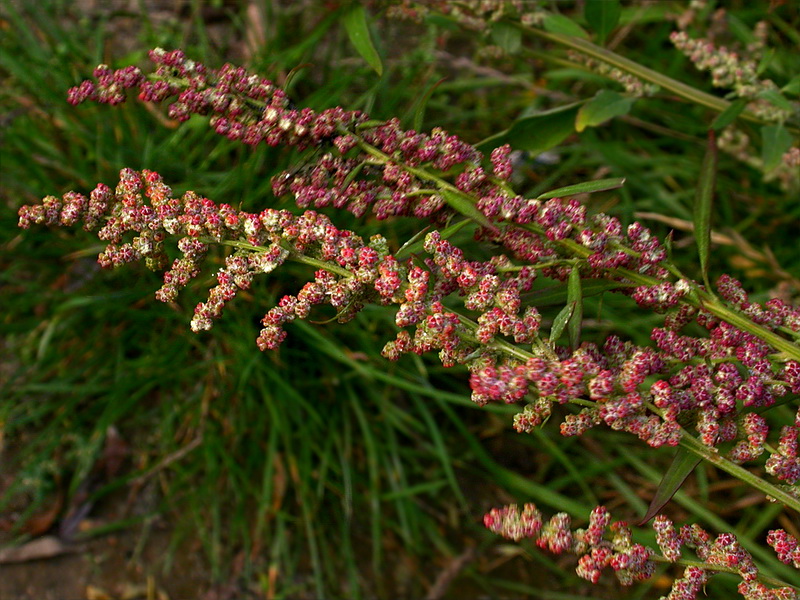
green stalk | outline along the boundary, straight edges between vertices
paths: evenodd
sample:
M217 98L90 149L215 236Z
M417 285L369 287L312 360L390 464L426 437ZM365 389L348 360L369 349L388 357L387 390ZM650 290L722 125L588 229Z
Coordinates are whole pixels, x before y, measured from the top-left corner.
M791 509L800 512L800 500L738 465L724 458L714 449L706 446L684 430L681 439L680 444L699 457L727 472L743 482L775 499ZM353 274L337 264L303 255L287 243L284 247L291 252L288 259L320 269L326 270L348 278ZM713 314L726 315L732 324L749 331L758 326L716 302L710 301L702 306L707 309L711 304L715 307ZM502 339L495 339L491 345L493 349L519 360L524 361L534 356L531 352L518 347ZM229 240L219 241L209 237L201 237L200 241L207 243L215 243L258 252L265 252L269 248L262 246L257 246L241 240ZM473 333L478 324L465 316L454 312L465 327ZM625 271L624 276L647 283L654 278ZM578 399L575 404L583 406L595 406L594 402ZM655 406L649 406L651 410L657 414L661 413Z
M764 480L753 473L721 456L716 449L710 448L705 445L687 432L684 431L679 444L697 456L726 472L743 482L771 497L782 504L800 513L800 499L786 492Z
M573 49L625 71L643 80L657 85L689 101L722 113L730 106L731 102L700 90L641 65L633 61L583 39L563 34L550 32L516 23L510 23L525 32ZM769 123L750 111L746 110L741 113L740 118L763 125ZM788 127L793 133L800 133L800 129L796 127Z
M354 277L352 273L339 265L304 255L296 250L290 243L285 242L280 245L285 249L289 251L288 259L292 261L328 271L346 278ZM217 240L211 237L206 236L202 236L197 239L205 244L215 244L253 251L254 252L266 252L270 249L267 247L254 245L242 240Z
M655 554L649 558L654 562L658 562L664 564L673 564L686 567L693 566L704 570L711 573L727 573L741 577L741 573L738 568L728 566L681 558L673 562L661 555ZM789 587L795 590L800 590L796 585L789 584L782 580L759 573L757 580L762 583L775 588L785 587Z
M724 305L712 295L697 288L694 297L685 297L680 300L697 308L702 308L728 323L761 339L789 358L800 361L800 346L755 323ZM397 163L400 167L422 180L433 182L441 190L445 190L474 201L474 199L460 190L451 183L421 167L414 167ZM663 282L659 279L622 268L609 269L609 273L642 285L655 285ZM384 164L393 161L390 156L368 143L359 136L348 130L342 128L342 134L354 135L360 148ZM574 256L585 258L591 254L590 250L572 240L566 239L555 242L560 246ZM538 235L544 235L542 228L534 224L525 224L524 228ZM664 265L676 278L685 278L673 265ZM639 254L627 248L621 248L635 255ZM464 215L471 218L470 214Z

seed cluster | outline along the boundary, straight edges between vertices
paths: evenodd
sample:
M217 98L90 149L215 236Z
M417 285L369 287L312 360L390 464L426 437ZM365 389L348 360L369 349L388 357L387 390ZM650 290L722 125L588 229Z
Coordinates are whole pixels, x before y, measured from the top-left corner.
M555 554L573 554L579 556L576 574L593 583L598 583L604 569L610 568L624 586L650 578L655 571L656 562L681 562L682 548L691 549L703 565L694 563L687 566L682 577L674 581L669 594L660 600L696 600L701 594L710 577L720 571L737 573L741 579L738 592L747 600L798 600L800 594L792 587L770 587L759 580L759 572L750 553L744 549L733 534L723 533L713 538L710 534L698 525L685 525L677 529L671 521L662 515L657 516L653 522L659 554L654 549L632 542L630 529L625 522L612 522L610 514L605 507L599 506L592 510L586 529L571 529L571 518L565 513L558 513L547 522L534 504L528 503L521 508L515 504L492 510L484 516L484 525L491 531L514 541L530 539L538 546ZM767 540L784 563L800 566L800 551L797 540L783 530L769 531Z
M637 221L625 227L613 216L589 213L578 200L558 198L542 201L518 196L508 185L513 171L509 145L493 149L488 161L473 146L439 128L427 134L402 129L397 119L376 123L359 111L297 109L275 84L232 64L215 71L188 59L182 52L156 49L149 54L157 69L147 77L134 66L114 71L101 64L94 78L69 91L69 102L121 103L130 88L145 102L171 101L167 114L179 121L205 114L215 132L244 143L321 149L307 166L272 178L275 195L293 194L302 214L270 208L252 214L189 192L177 198L156 172L123 169L115 190L101 183L87 197L74 191L19 210L20 225L82 226L108 244L97 260L106 268L141 260L165 276L155 298L170 303L200 272L212 246L231 248L205 301L196 306L190 327L196 332L209 330L236 294L290 259L314 267L314 275L293 295L286 295L265 314L256 343L261 350L277 349L287 336L286 324L308 318L315 306L330 304L340 322L349 321L368 304L396 305L397 336L383 347L382 356L394 361L404 354L438 352L443 366L466 365L474 403L525 403L514 419L515 430L528 433L551 416L554 406L564 405L561 434L575 437L600 424L635 435L653 447L674 446L689 434L736 464L756 460L766 452L765 469L792 495L800 498L800 410L772 444L764 410L800 392L800 363L791 352L777 353L774 337L795 342L800 338L800 308L774 298L762 304L751 301L739 282L724 274L714 286L727 319L696 298L718 299L670 266L664 245ZM559 346L554 331L542 331L542 316L527 299L538 276L565 281L573 276L611 280L640 307L665 315L663 325L651 331L652 346L639 346L610 335L602 345ZM564 512L545 522L534 505L495 509L485 517L486 527L513 540L529 538L552 552L578 554L578 575L596 583L607 566L626 585L653 575L655 551L632 542L630 529L600 506L592 512L587 530L574 530ZM680 562L682 548L692 549L709 567L688 566L667 599L694 600L717 565L736 569L742 579L740 593L750 600L797 598L790 589L764 587L750 556L729 533L714 538L695 525L678 528L660 516L654 522L661 560ZM425 235L421 251L401 260L381 235L366 241L315 210L345 209L360 217L370 212L378 219L410 217L441 225L465 212L479 223L475 238L500 248L490 260L472 260L437 228ZM767 537L782 562L798 567L798 542L781 529ZM174 243L180 255L170 263L167 244Z
M301 208L341 208L360 216L371 210L380 220L395 216L413 216L441 224L454 215L447 194L467 194L494 226L480 230L478 237L504 246L518 260L532 262L557 261L553 267L544 270L544 275L565 278L570 271L557 263L559 259L577 252L569 243L578 243L587 263L583 277L604 277L609 269L625 269L665 280L669 275L662 265L667 252L642 224L634 223L625 230L617 219L603 214L587 216L585 207L575 200L554 199L544 202L516 195L507 185L512 173L509 145L497 148L490 153L491 173L484 170L482 154L461 139L438 128L427 134L402 129L397 118L375 123L362 113L337 107L318 112L308 108L294 109L284 92L269 80L228 63L217 71L187 58L181 50L166 51L159 48L148 53L156 71L146 76L135 66L114 71L102 64L95 71L95 81L85 81L69 91L68 100L74 104L89 101L112 104L124 102L126 89L137 89L139 100L157 102L169 100L168 115L182 122L194 114L211 116L209 124L220 135L252 145L260 144L331 149L297 172L280 173L271 182L277 196L292 193ZM635 290L634 299L648 307L674 305L687 291L680 286L666 283L653 292L644 285Z
M612 522L606 507L598 506L591 512L588 528L572 530L570 517L565 513L558 513L546 522L534 504L528 503L520 509L516 504L492 510L484 516L484 525L493 532L512 540L531 539L540 547L556 554L574 554L580 556L576 571L579 576L595 584L599 581L602 570L608 567L612 569L621 583L626 586L649 578L654 573L655 563L650 560L654 552L645 546L634 543L631 538L631 531L625 522Z
M791 485L798 480L797 425L785 427L775 448L767 443L768 425L754 410L771 406L779 397L800 391L800 362L773 360L770 344L684 301L699 287L668 272L664 245L638 222L624 228L618 219L604 214L588 215L584 205L569 199L534 200L515 195L507 185L512 171L508 145L491 152L491 172L484 170L482 153L441 129L428 134L402 130L397 119L376 123L361 113L336 108L321 112L292 107L283 91L269 81L230 64L216 71L186 58L182 52L157 49L149 54L157 69L148 77L132 67L113 71L102 65L95 71L96 83L86 82L70 91L69 101L121 102L126 88L138 88L141 100L171 100L170 115L183 121L192 114L211 115L211 126L219 133L247 143L329 148L312 165L272 179L275 194L293 193L300 208L341 208L360 216L371 210L377 217L412 216L440 223L455 214L446 195L464 194L493 226L478 228L477 238L499 244L512 255L481 262L466 260L462 251L434 231L425 238L425 260L398 262L382 238L366 244L354 232L337 230L327 217L309 210L299 217L269 208L258 215L240 212L190 192L176 200L155 173L124 170L113 200L109 189L99 185L87 201L77 194L45 199L40 207L22 208L21 222L72 225L81 214L87 228L103 224L98 236L110 242L99 262L115 266L143 258L155 269L165 263L164 238L176 234L181 255L167 272L157 298L169 302L198 272L211 242L249 243L227 258L207 301L197 305L191 327L196 331L208 329L239 289L248 289L254 274L270 272L290 256L312 258L335 266L334 270L322 268L295 296L287 296L265 315L258 345L262 350L277 348L286 336L284 324L307 316L314 305L330 303L341 322L350 319L367 303L397 304L398 335L384 347L383 356L395 360L405 353L438 351L444 365L467 364L474 402L528 402L514 421L518 431L529 431L550 416L552 404L578 403L584 408L566 416L560 431L575 436L600 423L635 435L654 447L677 444L687 427L694 427L707 447L735 441L727 456L738 463L754 459L768 449L767 471ZM612 278L640 307L668 313L663 326L652 331L655 348L637 347L611 336L602 347L586 343L575 349L539 350L541 314L522 299L538 273L564 281L576 267L582 278ZM749 301L739 283L724 275L717 284L720 295L746 318L768 330L800 332L800 309L774 299L762 306ZM475 319L469 321L446 305L450 294L458 294ZM698 324L709 332L703 338L684 333L689 324ZM654 283L632 285L628 273L651 278ZM121 241L125 231L136 232L131 242ZM508 352L510 341L522 350Z

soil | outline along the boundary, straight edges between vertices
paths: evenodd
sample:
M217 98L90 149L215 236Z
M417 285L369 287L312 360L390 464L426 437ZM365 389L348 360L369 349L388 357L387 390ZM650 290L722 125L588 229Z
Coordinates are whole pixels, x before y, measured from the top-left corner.
M104 536L82 543L64 545L54 536L36 539L49 541L51 549L64 553L53 556L0 565L0 597L4 600L134 600L140 599L173 600L203 598L208 600L224 598L201 579L206 568L193 559L191 553L181 555L182 565L164 575L162 558L167 554L170 537L170 529L161 527L150 535L140 555L132 556L141 538L137 533L130 531Z

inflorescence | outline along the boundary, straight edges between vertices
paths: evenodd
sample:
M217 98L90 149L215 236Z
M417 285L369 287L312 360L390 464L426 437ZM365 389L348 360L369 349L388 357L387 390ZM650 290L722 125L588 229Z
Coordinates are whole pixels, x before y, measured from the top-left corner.
M178 199L155 171L123 169L115 191L101 183L87 197L74 191L20 209L20 227L82 225L108 244L97 260L108 268L144 259L150 269L166 271L156 299L169 303L200 273L211 246L232 248L206 301L197 304L191 324L193 331L208 330L238 292L290 259L314 267L316 273L295 295L287 295L265 314L256 343L261 350L276 349L286 337L285 324L308 317L316 305L331 304L339 321L349 321L367 304L395 305L398 335L384 347L383 356L394 361L404 354L437 351L444 366L466 365L474 402L526 403L513 425L525 433L547 420L555 404L573 406L560 426L562 435L579 435L600 424L635 435L653 447L676 445L694 430L707 449L728 442L727 459L735 464L755 459L767 451L766 469L790 497L798 498L800 409L793 423L782 428L775 446L768 442L769 425L760 412L788 394L800 395L800 309L775 298L763 304L751 302L738 281L723 275L716 284L717 297L670 265L663 244L638 222L625 227L614 216L587 213L586 207L574 199L535 200L517 196L509 186L512 169L508 145L495 149L487 162L476 148L440 129L428 134L403 130L397 119L376 123L359 111L296 109L274 83L230 64L216 71L186 58L182 52L156 49L149 54L157 69L149 77L133 66L115 71L101 64L94 77L69 91L69 102L121 103L132 88L143 102L171 101L167 114L180 121L203 114L217 133L247 144L323 149L315 161L296 172L283 172L271 181L275 195L293 194L302 214L268 208L252 214L189 192ZM586 342L574 348L559 346L541 330L541 315L525 298L538 275L564 280L574 276L612 280L640 306L666 315L663 326L652 330L653 347L641 347L612 336L601 346ZM625 525L612 526L614 543L602 541L607 519L601 510L588 531L574 536L562 516L543 526L536 510L510 508L487 515L487 526L512 538L533 537L553 551L576 551L583 556L579 572L593 582L601 569L610 565L625 583L650 575L650 553L631 543ZM338 229L329 218L313 209L345 209L360 217L370 210L379 220L406 215L441 225L464 214L477 222L476 239L499 245L507 253L476 262L434 228L425 236L421 251L401 260L381 235L366 242L353 231ZM797 562L796 542L777 532L772 538L778 555ZM705 575L686 569L686 590L702 586ZM169 265L167 241L174 240L181 255ZM680 543L706 548L681 529ZM686 333L690 324L708 332L701 336ZM661 547L668 559L678 551Z
M528 503L521 508L515 504L492 510L484 516L484 524L491 531L511 540L531 539L539 547L556 554L573 554L579 556L576 574L593 583L598 582L604 569L610 568L622 584L627 585L650 578L654 574L657 563L682 563L683 550L690 549L701 562L692 561L686 565L683 577L674 581L670 593L660 600L693 600L698 597L711 576L719 572L735 573L742 579L737 590L747 600L800 600L800 590L789 586L766 585L750 553L745 550L733 534L723 533L715 537L696 524L676 528L672 521L659 514L653 522L658 550L633 542L631 530L624 521L612 522L607 508L599 506L592 510L587 528L573 529L569 515L560 512L546 522L535 505ZM783 563L800 567L800 551L797 540L783 529L769 531L767 541Z

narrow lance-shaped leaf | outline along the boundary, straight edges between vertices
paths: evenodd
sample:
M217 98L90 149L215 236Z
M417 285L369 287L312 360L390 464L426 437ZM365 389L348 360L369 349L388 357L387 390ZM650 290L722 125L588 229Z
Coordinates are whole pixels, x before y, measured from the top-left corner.
M413 127L416 131L421 131L425 112L429 100L433 92L445 79L443 77L427 88L423 93L417 102L414 110Z
M546 192L536 197L537 200L543 200L570 196L585 193L592 193L611 190L619 188L623 186L625 182L625 178L609 178L600 180L593 181L567 186Z
M545 30L552 33L557 33L587 39L589 36L583 28L567 16L556 13L548 13L543 20L542 25Z
M740 99L733 102L715 118L711 125L711 129L715 131L719 131L723 129L733 122L746 108L748 101L745 99Z
M762 158L764 166L764 170L768 172L778 166L782 159L783 154L787 152L791 146L792 142L792 138L790 134L783 125L769 125L761 128L762 144Z
M552 324L549 338L551 343L555 343L560 337L573 315L575 308L575 302L568 302L562 309L554 319Z
M597 35L597 41L602 45L608 35L616 26L619 20L621 13L621 8L619 0L586 0L584 11L584 15L588 23Z
M478 149L482 151L488 151L498 146L508 143L516 150L526 150L533 153L541 153L559 144L574 132L574 125L579 103L567 105L544 111L525 114L519 118L507 129L484 140L477 145Z
M370 36L367 18L367 13L363 5L354 3L343 16L342 20L351 42L355 48L368 64L380 75L382 75L383 69L382 62Z
M525 301L538 307L545 307L550 306L563 305L567 302L568 290L568 285L564 283L558 283L558 284L533 291L528 292L524 292L521 296ZM627 284L616 281L596 280L591 279L581 282L581 287L582 297L590 297L600 295L607 291L613 291L622 289L628 287L635 287L635 284Z
M794 105L779 91L772 89L766 89L758 93L757 97L765 100L777 107L791 114L795 109Z
M785 94L791 94L796 96L800 95L800 73L791 78L787 84L781 88L781 92Z
M491 37L494 42L507 53L512 54L518 52L521 46L521 41L522 33L520 29L509 23L498 21L493 24L491 30Z
M716 136L713 130L709 130L707 147L701 168L700 176L695 196L694 211L694 228L700 264L703 277L708 287L707 278L711 236L711 216L716 175L717 152Z
M576 264L570 272L568 283L568 300L573 306L573 310L568 322L568 333L570 348L574 350L579 346L583 314L583 297L582 293L580 271Z
M681 445L678 450L670 466L664 475L654 496L645 515L638 524L640 526L644 525L657 514L661 511L661 510L680 488L685 480L702 459Z

